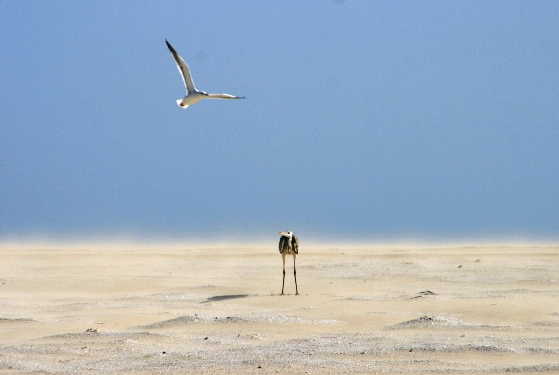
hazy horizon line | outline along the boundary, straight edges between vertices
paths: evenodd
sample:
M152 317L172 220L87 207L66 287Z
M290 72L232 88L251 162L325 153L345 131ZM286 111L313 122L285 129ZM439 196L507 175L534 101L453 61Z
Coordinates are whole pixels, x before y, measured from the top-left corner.
M64 235L48 233L50 234L8 235L0 236L0 247L37 247L48 248L96 246L145 247L164 246L179 247L213 247L218 248L276 246L280 235L252 235L248 241L246 236L226 234L207 235L203 236L174 235L170 236L156 235L119 234L103 235L99 234L91 235ZM299 236L300 246L304 246L321 248L328 247L344 248L348 247L367 248L386 248L405 247L422 248L426 247L503 246L533 246L550 247L559 246L559 240L555 238L536 238L524 236L492 236L488 235L472 236L426 235L412 236L347 236L343 235L336 238L332 236L315 234L304 237Z

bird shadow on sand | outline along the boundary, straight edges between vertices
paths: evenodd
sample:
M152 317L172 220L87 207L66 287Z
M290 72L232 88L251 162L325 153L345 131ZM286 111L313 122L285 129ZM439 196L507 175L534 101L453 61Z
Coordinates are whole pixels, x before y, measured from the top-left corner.
M236 299L245 298L249 295L247 294L238 294L234 295L219 295L210 297L201 303L207 303L211 302L222 301L232 299Z

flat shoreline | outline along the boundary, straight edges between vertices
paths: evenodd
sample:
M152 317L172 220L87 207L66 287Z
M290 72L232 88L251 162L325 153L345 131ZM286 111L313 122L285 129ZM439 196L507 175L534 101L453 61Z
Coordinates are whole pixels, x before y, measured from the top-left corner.
M4 242L0 243L0 370L2 374L70 373L110 374L277 374L347 374L370 373L409 374L502 373L506 372L559 373L559 245L543 243L420 243L327 245L302 243L296 264L300 295L295 297L291 261L286 271L286 295L281 297L282 266L276 243L257 243L246 246L225 243L87 242Z

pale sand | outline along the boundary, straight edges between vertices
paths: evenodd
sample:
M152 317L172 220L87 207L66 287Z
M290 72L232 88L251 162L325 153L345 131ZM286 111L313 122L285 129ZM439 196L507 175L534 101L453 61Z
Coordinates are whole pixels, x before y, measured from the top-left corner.
M298 269L299 296L295 296L291 262L286 274L286 295L281 297L281 260L275 241L259 246L100 244L53 245L4 243L0 245L0 374L354 374L358 373L433 374L494 373L514 372L559 373L559 246L518 245L512 246L312 246L301 241Z

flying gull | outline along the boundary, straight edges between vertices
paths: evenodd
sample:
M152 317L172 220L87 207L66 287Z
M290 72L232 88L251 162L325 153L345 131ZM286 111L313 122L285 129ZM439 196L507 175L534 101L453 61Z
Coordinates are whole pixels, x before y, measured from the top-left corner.
M167 40L165 40L168 47L174 58L183 79L187 94L184 98L177 100L177 104L182 108L186 108L190 105L192 105L203 99L244 99L244 97L239 97L227 94L209 94L203 91L200 91L195 88L188 65L185 62L169 43Z

